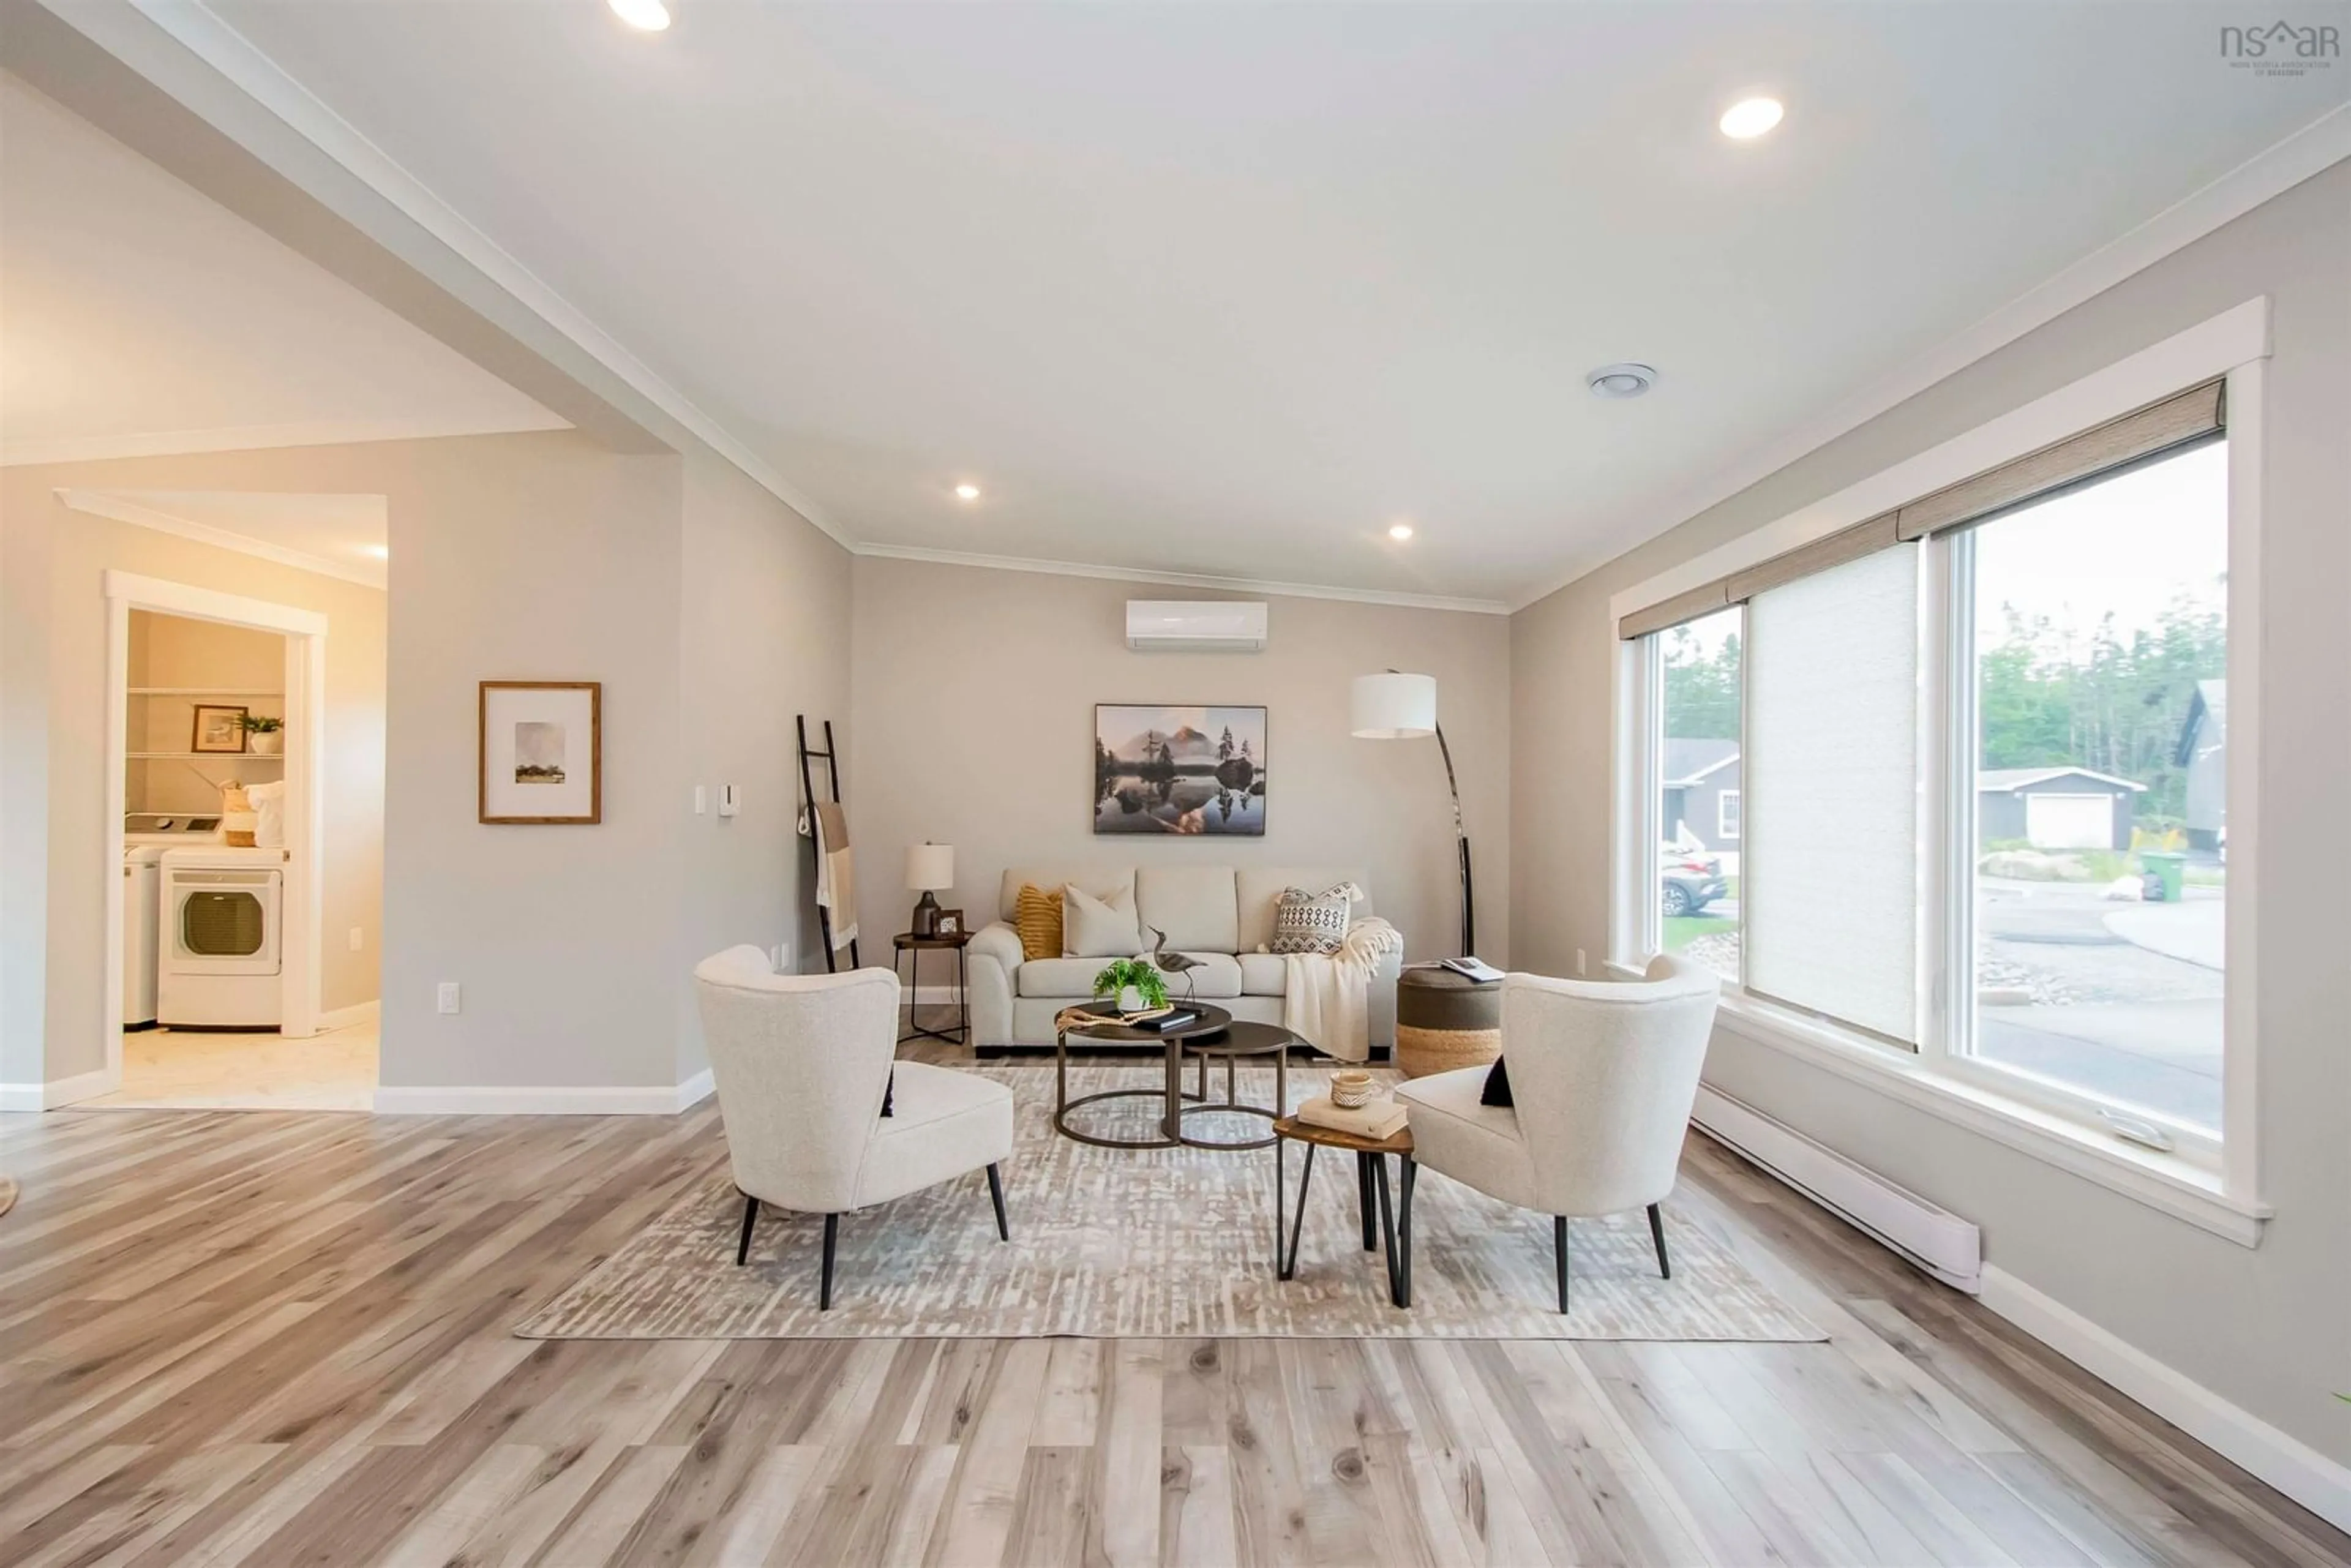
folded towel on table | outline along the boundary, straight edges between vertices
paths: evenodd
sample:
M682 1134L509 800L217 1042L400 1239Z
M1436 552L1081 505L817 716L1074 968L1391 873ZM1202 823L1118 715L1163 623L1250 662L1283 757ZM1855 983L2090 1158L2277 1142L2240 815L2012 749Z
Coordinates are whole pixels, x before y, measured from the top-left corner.
M1389 1138L1406 1125L1406 1106L1402 1103L1387 1097L1377 1098L1356 1109L1340 1107L1325 1094L1307 1100L1294 1114L1299 1122L1374 1140Z

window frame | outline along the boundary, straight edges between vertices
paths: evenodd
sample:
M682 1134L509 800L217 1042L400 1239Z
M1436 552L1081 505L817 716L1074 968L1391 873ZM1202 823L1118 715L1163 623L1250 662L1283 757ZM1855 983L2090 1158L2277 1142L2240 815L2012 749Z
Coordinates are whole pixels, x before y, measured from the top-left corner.
M1954 1005L1973 976L1976 684L1971 535L1962 528L1921 538L1920 926L1918 1051L1896 1050L1861 1032L1773 1006L1726 982L1720 1027L1858 1082L2251 1247L2270 1212L2259 1191L2256 1026L2259 638L2231 637L2226 664L2233 699L2228 764L2231 861L2223 1033L2223 1110L2218 1136L1971 1054L1972 1005ZM2232 629L2259 625L2261 471L2269 302L2252 299L1612 598L1611 623L1718 576L1754 565L1920 496L2025 455L2200 382L2225 376L2228 413L2228 617ZM1617 642L1610 960L1614 973L1635 976L1658 948L1656 789L1662 724L1658 633ZM2176 1144L2168 1154L2125 1142L2097 1114L2105 1105L2161 1124Z

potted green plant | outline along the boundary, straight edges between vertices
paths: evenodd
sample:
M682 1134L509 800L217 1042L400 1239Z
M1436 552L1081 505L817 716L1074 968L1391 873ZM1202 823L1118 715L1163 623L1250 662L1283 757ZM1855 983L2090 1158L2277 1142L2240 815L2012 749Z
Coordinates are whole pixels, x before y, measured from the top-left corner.
M1123 1012L1138 1012L1146 1007L1160 1008L1168 1005L1165 977L1152 965L1142 958L1119 958L1107 965L1092 979L1094 997L1114 997L1117 1009Z
M247 749L250 754L259 756L276 756L280 754L284 719L277 716L256 715L248 713L241 720L247 736Z

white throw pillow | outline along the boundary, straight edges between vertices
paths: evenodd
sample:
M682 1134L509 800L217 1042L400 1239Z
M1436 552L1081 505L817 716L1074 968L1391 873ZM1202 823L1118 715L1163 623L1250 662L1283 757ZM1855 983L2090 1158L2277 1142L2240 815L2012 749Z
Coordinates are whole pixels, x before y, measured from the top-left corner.
M1063 889L1063 956L1077 957L1115 957L1134 956L1142 946L1132 889L1122 887L1106 899L1097 898L1071 884Z
M1343 945L1349 926L1353 903L1361 894L1353 883L1343 883L1317 895L1295 887L1285 890L1278 903L1270 950L1274 953L1335 953Z

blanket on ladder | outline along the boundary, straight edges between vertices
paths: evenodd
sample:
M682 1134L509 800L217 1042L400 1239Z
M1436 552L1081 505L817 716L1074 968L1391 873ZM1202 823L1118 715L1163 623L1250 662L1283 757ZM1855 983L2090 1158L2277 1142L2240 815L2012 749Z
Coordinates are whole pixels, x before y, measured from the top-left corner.
M1402 951L1401 935L1385 921L1374 916L1351 925L1338 950L1333 954L1286 953L1283 1027L1334 1058L1353 1061L1367 1060L1369 1051L1367 998L1369 979L1384 956Z
M814 805L812 815L817 853L816 903L826 911L830 946L835 952L846 947L858 937L852 853L845 812L839 803L824 802Z

